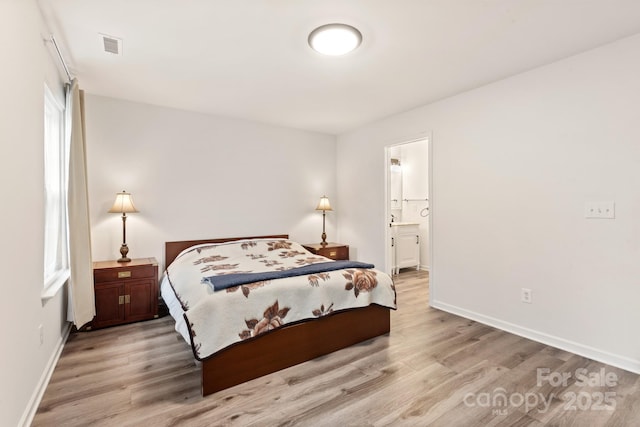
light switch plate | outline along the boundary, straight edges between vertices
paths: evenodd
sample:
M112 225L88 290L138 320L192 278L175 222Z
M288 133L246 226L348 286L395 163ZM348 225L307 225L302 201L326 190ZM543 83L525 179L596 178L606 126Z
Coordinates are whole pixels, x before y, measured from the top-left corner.
M584 214L585 218L613 219L615 219L615 203L612 201L605 202L585 202L585 210Z

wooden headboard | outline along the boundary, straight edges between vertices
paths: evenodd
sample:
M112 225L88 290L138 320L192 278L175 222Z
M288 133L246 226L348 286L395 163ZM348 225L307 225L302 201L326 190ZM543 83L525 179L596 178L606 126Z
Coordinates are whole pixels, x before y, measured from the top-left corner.
M288 234L281 234L277 235L257 236L242 237L222 238L213 239L193 240L183 241L165 242L165 268L169 266L182 251L192 246L200 244L211 243L222 243L232 241L247 239L256 239L267 238L286 239L290 238Z

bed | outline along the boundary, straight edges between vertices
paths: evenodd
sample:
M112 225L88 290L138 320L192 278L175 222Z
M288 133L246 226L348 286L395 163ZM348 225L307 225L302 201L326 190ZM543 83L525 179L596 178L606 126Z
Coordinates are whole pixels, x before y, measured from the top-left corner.
M190 346L196 359L201 362L202 388L203 396L390 332L390 310L396 308L395 289L392 279L386 274L363 264L342 264L310 253L297 243L289 240L286 234L277 235L165 242L165 271L161 283L161 293L176 324L176 329Z

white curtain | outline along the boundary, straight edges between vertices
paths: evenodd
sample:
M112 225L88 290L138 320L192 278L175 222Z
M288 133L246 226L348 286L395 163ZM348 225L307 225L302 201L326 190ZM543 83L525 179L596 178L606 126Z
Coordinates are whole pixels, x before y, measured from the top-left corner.
M89 213L86 165L84 107L84 92L80 90L76 78L66 89L67 139L69 150L68 205L69 231L69 254L70 266L68 318L78 329L91 321L95 315L95 308Z

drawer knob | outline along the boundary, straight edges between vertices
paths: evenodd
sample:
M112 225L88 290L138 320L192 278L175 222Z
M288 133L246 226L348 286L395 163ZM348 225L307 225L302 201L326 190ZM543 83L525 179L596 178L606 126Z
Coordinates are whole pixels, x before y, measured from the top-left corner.
M337 251L332 251L329 253L329 257L335 257L337 255Z
M131 271L121 271L123 272L118 272L118 277L119 279L124 278L130 278L131 276Z

